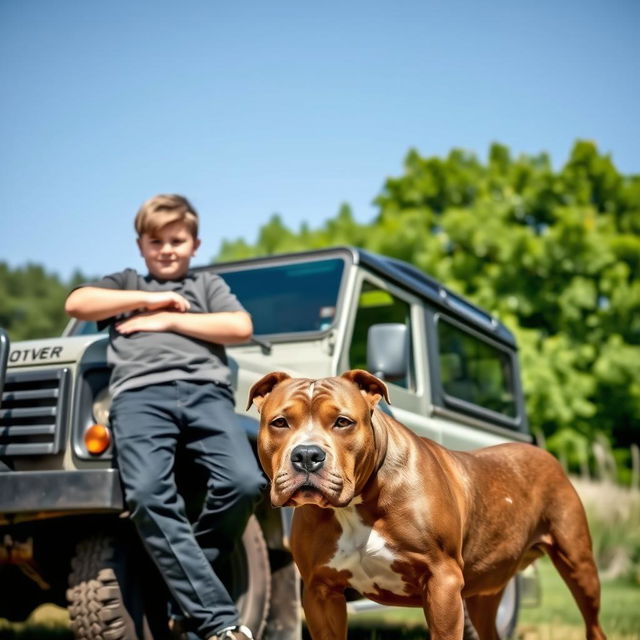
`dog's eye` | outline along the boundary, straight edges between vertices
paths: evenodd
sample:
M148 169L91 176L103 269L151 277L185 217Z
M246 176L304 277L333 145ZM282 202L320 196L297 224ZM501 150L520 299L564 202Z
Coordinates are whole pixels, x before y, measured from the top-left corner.
M276 418L270 422L270 426L272 426L278 428L287 428L288 424L285 418L281 417L277 417L279 418Z
M334 426L338 428L346 428L354 424L354 421L344 416L339 416L336 420Z

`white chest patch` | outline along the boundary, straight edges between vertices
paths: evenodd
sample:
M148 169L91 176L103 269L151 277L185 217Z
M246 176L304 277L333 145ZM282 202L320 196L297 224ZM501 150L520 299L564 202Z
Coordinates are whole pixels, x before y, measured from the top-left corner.
M338 548L328 566L339 571L346 570L353 574L349 584L361 593L366 594L373 594L382 589L398 595L406 595L405 584L400 575L391 570L391 566L395 559L394 553L387 545L385 539L370 527L363 523L354 506L334 510L335 515L342 529L341 535L338 541Z

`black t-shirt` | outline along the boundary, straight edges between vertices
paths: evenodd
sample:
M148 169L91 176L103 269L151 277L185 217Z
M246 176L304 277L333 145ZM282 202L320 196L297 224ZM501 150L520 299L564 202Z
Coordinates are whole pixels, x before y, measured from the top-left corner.
M128 335L119 334L114 327L116 321L136 314L133 312L102 321L99 325L109 327L110 344L107 353L109 363L113 367L110 384L110 389L113 396L125 390L178 379L207 380L229 385L231 377L223 345L207 342L188 336L172 332L138 332ZM150 275L142 276L132 269L105 276L100 280L82 285L121 290L172 291L178 293L188 300L191 306L188 313L208 313L246 311L220 276L206 271L190 272L181 280L160 281Z

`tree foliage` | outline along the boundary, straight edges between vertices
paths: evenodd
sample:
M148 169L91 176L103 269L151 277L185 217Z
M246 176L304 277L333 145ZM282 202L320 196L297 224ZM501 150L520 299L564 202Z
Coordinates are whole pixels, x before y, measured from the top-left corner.
M7 330L12 341L49 337L59 335L68 320L64 310L64 301L72 286L86 279L80 274L76 274L69 283L64 283L54 274L49 273L40 265L32 264L12 269L4 262L0 262L0 326Z
M223 242L218 261L340 245L353 245L408 261L496 315L512 329L518 338L530 424L557 450L570 445L580 452L601 433L613 438L614 444L623 449L640 437L640 176L621 176L608 155L601 154L592 142L577 141L565 165L555 170L547 154L513 156L505 146L493 144L484 163L471 153L453 149L446 158L424 157L414 150L408 153L402 175L387 179L375 202L377 214L369 224L357 223L348 204L343 204L335 216L314 229L305 224L298 231L290 230L276 214L260 230L257 242L252 245L240 240ZM0 325L8 329L12 341L58 335L66 323L63 300L74 283L86 280L80 273L67 283L35 264L13 269L0 261Z
M531 427L548 435L551 447L572 440L579 445L603 433L613 438L616 445L624 448L640 436L640 176L621 176L608 155L601 154L593 142L577 141L565 165L555 171L547 154L513 157L507 147L494 143L484 164L472 153L454 149L446 158L424 157L414 150L407 154L403 175L387 179L375 203L379 214L368 224L357 224L348 205L343 205L337 215L314 230L305 225L297 233L287 228L276 214L261 229L255 246L242 241L224 242L217 260L225 260L344 244L350 244L408 261L496 315L513 330L518 338Z

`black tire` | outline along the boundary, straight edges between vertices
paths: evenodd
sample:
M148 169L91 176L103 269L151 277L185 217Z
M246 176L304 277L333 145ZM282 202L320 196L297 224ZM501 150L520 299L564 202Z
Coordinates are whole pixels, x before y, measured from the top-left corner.
M230 559L231 570L220 576L223 580L239 611L242 623L249 627L253 631L254 637L258 640L262 637L266 626L271 596L271 574L267 548L261 528L256 517L252 516L249 520L242 537L242 544L237 546Z
M134 563L135 554L131 552L132 536L125 535L117 536L97 535L81 541L76 548L76 554L72 560L67 599L72 631L77 640L154 640L142 597L143 591L140 576L144 575ZM164 626L167 622L165 611Z
M67 593L68 607L73 633L78 640L161 640L168 636L166 603L167 596L161 579L141 548L131 536L115 536L97 535L78 543L72 565ZM258 640L265 628L270 596L270 572L266 545L258 521L252 516L243 534L241 543L230 559L228 576L225 581L239 609L243 623L250 627Z

